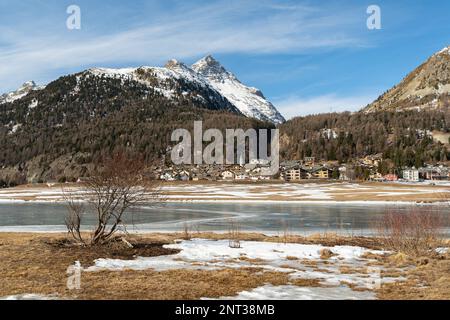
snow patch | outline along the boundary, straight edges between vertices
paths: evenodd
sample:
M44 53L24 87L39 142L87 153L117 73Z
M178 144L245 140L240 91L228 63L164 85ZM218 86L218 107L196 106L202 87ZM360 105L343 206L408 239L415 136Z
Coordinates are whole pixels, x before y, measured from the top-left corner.
M437 55L446 54L450 55L450 46L446 47L441 50L437 53Z
M104 270L118 271L123 270L141 270L152 269L158 271L178 269L207 270L216 270L228 268L258 268L267 271L288 273L290 279L317 279L323 287L342 287L342 283L348 283L360 288L372 291L380 281L386 282L399 281L400 278L382 278L380 269L374 268L359 272L345 273L340 272L340 267L351 267L364 269L368 260L361 257L368 252L382 255L386 252L365 249L361 247L345 246L326 247L321 245L246 241L241 241L241 248L229 248L229 240L217 240L194 239L190 241L179 241L178 243L164 246L166 248L182 250L177 254L157 257L139 257L133 260L105 259L97 259L94 266L85 269L86 272L94 272ZM320 257L323 249L331 250L334 255L324 262Z
M29 94L31 91L35 91L40 90L44 88L43 86L37 86L34 81L30 81L26 82L19 88L15 91L7 93L0 95L0 104L9 103L13 102L22 98Z
M31 103L29 104L28 109L33 109L37 107L39 102L38 101L37 99L33 99Z
M55 296L48 296L37 294L22 294L18 295L14 295L3 297L0 298L0 300L57 300L57 297Z
M18 124L14 125L8 133L9 135L10 133L10 135L15 133L19 130L22 125L23 124Z
M266 285L249 291L244 291L233 297L222 297L218 300L371 300L375 299L375 293L368 291L364 291L356 292L345 286L335 287L301 287L289 285L281 286Z

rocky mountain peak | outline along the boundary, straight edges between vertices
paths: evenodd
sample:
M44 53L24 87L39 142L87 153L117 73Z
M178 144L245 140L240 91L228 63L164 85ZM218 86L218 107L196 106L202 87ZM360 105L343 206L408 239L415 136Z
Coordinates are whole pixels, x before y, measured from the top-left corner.
M207 77L213 77L217 78L224 77L235 78L235 76L228 72L215 58L210 55L208 55L197 62L193 64L191 68L200 74Z
M17 90L7 93L0 95L0 104L13 102L14 101L20 99L25 96L30 92L34 90L38 90L43 88L39 86L33 81L28 81L23 84Z
M386 111L423 110L436 110L450 107L450 46L449 46L432 55L428 60L418 67L408 75L397 85L381 96L364 110L365 112Z
M229 72L214 58L210 54L192 65L192 69L206 78L213 87L224 96L242 112L245 116L256 118L260 120L276 123L283 123L285 120L272 104L267 100L259 89L247 86L240 82L235 75Z
M446 47L439 51L436 55L443 56L441 55L446 55L450 56L450 46L449 46L447 47Z
M179 70L185 70L190 68L183 63L175 59L171 59L166 63L164 67L168 69L176 71Z

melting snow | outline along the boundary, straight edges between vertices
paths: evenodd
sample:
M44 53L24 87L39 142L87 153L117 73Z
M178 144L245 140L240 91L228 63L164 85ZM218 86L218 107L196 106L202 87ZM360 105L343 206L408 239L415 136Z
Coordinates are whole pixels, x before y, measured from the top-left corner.
M22 294L18 295L14 295L3 297L0 298L0 300L54 300L58 299L54 296L48 296L37 294Z
M38 100L35 99L34 98L28 107L29 109L33 109L38 106Z
M248 291L240 292L237 296L229 297L223 297L219 300L357 300L370 300L375 299L375 293L368 291L364 291L356 292L345 286L335 287L301 287L288 285L286 286L279 286L267 285Z
M18 130L22 125L23 124L18 124L14 125L8 134L13 134L17 132Z
M367 259L361 258L364 253L371 252L377 254L383 254L384 252L365 249L361 247L345 246L325 247L321 245L245 241L241 241L241 248L229 248L229 240L218 240L195 239L164 246L168 248L181 250L178 254L166 256L152 257L139 257L134 260L104 259L95 260L95 265L86 269L87 273L103 270L111 270L116 271L128 269L135 270L153 269L157 271L180 269L214 270L228 268L260 268L267 271L283 272L289 274L290 279L317 279L326 288L298 288L294 286L287 286L290 290L283 291L281 287L266 286L240 294L237 298L277 297L280 290L284 292L286 298L314 299L319 298L372 298L373 294L358 295L348 288L343 287L343 283L350 283L359 288L371 290L382 281L386 282L397 281L402 279L381 278L381 270L377 268L366 268ZM333 252L334 256L325 261L320 259L321 250L328 249ZM341 267L353 268L357 271L346 273L340 273Z

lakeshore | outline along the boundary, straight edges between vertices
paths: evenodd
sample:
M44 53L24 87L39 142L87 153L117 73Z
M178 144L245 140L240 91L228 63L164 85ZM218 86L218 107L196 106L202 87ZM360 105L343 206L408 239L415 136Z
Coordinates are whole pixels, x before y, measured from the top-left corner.
M368 202L375 203L436 203L448 201L450 197L450 184L444 183L440 184L420 183L413 184L399 183L383 183L369 182L363 183L329 182L281 183L282 182L248 183L213 182L204 183L195 182L167 182L161 184L161 196L166 202L258 202L323 203L343 202L348 203L363 203ZM0 202L28 201L55 202L64 201L63 189L75 192L82 189L79 184L33 184L4 189L0 189ZM80 190L80 199L82 194Z
M376 238L358 237L341 237L330 234L305 237L297 236L281 237L244 233L239 236L240 248L229 248L227 234L205 233L193 234L191 239L183 239L182 233L138 235L128 240L137 245L132 249L120 243L101 248L68 247L66 234L41 235L28 233L0 233L0 266L2 270L0 296L7 299L236 299L450 299L448 268L450 264L450 256L445 252L433 258L412 258L384 250ZM81 267L80 288L72 290L67 288L68 268L78 262Z
M165 232L148 231L127 233L127 241L133 244L132 249L119 240L105 247L83 247L71 245L63 226L41 225L41 231L35 226L17 225L15 232L12 225L0 228L0 267L3 271L1 277L0 298L5 299L221 299L296 299L303 300L326 299L369 300L378 299L450 299L449 276L450 256L448 252L449 240L445 240L443 249L431 257L410 257L402 253L391 252L374 236L348 232L344 235L332 231L321 222L308 219L326 217L325 221L330 222L330 216L340 215L339 228L351 221L353 216L371 220L375 220L375 207L383 213L382 205L405 207L420 203L424 205L444 205L450 191L449 185L362 183L315 183L258 183L254 184L230 183L163 183L162 190L163 198L170 206L160 213L166 215L172 229L164 225ZM64 206L63 189L69 188L82 199L83 195L78 184L51 185L41 184L0 190L0 202L13 205L12 213L23 211L26 204L33 213L40 210L36 205L43 203L58 207ZM241 223L244 230L247 222L265 224L269 221L275 225L272 233L242 231L238 236L239 248L230 248L230 234L222 227L221 232L201 230L188 226L183 233L184 223L221 222L234 217ZM67 286L70 275L67 271L80 266L80 289L71 289ZM313 232L296 233L292 225L283 225L278 219L292 219L302 219L302 226ZM201 203L214 203L227 208L183 208ZM48 219L62 218L62 211L48 212ZM242 207L236 215L227 216L233 209L232 202ZM172 211L171 205L184 207ZM266 213L254 205L266 207ZM179 213L179 209L187 215L184 219ZM157 221L147 224L159 226ZM185 212L191 212L196 215L191 217ZM324 213L324 208L334 208ZM28 226L32 232L24 232ZM274 207L284 204L282 209ZM291 208L302 208L297 212Z

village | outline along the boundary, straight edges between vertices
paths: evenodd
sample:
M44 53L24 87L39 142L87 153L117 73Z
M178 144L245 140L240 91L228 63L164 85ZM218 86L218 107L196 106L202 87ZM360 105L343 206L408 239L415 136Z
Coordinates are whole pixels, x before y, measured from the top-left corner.
M281 161L278 174L273 175L267 174L270 163L264 160L252 160L249 164L229 165L192 165L164 166L152 168L156 178L163 181L255 181L274 181L295 182L312 180L351 181L401 182L440 181L450 181L450 168L446 163L438 164L429 164L419 168L411 167L396 169L385 169L382 154L377 154L358 159L348 165L330 161L317 161L312 157L307 157L302 160L293 160Z

